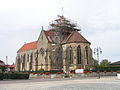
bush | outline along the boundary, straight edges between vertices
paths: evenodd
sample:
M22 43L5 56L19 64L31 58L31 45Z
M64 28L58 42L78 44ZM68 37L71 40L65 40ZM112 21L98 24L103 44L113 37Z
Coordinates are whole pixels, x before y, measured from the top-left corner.
M75 74L75 72L70 72L73 74Z
M40 69L38 70L43 72L44 70L45 69Z
M8 68L5 66L1 66L0 64L0 70L1 68L2 72L6 72L4 71Z
M89 73L92 73L92 71L89 71Z
M15 73L5 73L4 75L4 79L29 79L29 74L21 73L23 74Z
M120 73L120 71L117 71L117 73Z
M56 74L61 74L63 72L56 72Z
M33 75L37 74L35 73L37 72L32 72Z
M51 75L52 74L57 74L55 73L59 72L63 73L63 70L50 70Z
M87 74L88 72L89 71L84 71L84 74Z
M24 73L28 72L34 75L35 74L40 74L42 72L44 75L46 72L50 72L50 74L56 74L56 72L60 72L63 73L63 70L56 70L44 71L44 69L39 69L41 70L33 71L22 71L20 72Z
M0 73L0 80L3 80L4 76L3 73Z
M44 73L47 75L48 75L51 73L49 72Z
M40 71L40 75L43 75L45 73L41 72Z
M23 74L25 73L21 74L11 74L11 79L29 79L29 74Z
M106 66L104 67L98 66L94 68L97 70L103 70L101 71L107 70L105 71L110 72L112 69L112 71L116 71L120 70L120 66Z
M100 70L98 70L97 73L100 73Z
M104 70L104 74L105 73L108 71Z

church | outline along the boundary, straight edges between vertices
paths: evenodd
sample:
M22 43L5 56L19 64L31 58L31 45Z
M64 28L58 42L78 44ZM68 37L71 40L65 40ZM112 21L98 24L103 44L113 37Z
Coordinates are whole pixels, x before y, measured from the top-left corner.
M63 16L58 16L58 18L50 24L50 26L49 30L44 30L43 27L39 36L38 40L34 41L35 42L26 43L17 51L16 62L16 71L33 71L42 70L44 69L45 71L56 70L62 70L66 72L69 71L79 69L91 69L93 65L92 55L92 51L90 47L91 43L80 34L81 29L77 29L77 25L72 22L68 19L66 18L62 15Z

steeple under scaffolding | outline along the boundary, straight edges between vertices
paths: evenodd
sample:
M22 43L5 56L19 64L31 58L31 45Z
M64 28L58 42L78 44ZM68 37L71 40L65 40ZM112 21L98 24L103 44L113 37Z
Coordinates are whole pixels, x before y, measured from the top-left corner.
M60 41L59 42L63 40L64 38L70 34L72 33L70 32L79 31L81 30L76 28L78 26L76 24L71 22L72 21L67 19L62 15L63 16L58 15L58 19L57 19L53 22L50 24L51 28L50 31L55 32L55 37L59 38Z

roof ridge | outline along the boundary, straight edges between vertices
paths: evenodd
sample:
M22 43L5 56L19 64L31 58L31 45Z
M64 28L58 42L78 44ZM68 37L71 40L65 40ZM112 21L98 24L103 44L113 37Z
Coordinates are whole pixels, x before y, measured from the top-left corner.
M37 41L32 41L34 42L25 43L17 52L17 53L22 51L31 50L37 48Z
M68 41L73 34L75 32L71 32L69 36L67 37L66 41Z
M71 32L71 34L63 40L63 43L67 43L78 42L91 43L89 41L82 36L79 32L75 31Z
M32 41L24 44L29 44L34 42L38 42L36 41Z

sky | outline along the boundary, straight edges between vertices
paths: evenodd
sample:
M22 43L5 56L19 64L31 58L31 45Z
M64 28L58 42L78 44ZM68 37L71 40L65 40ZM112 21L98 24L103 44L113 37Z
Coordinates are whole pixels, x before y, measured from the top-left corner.
M15 60L17 54L17 50L26 42L26 43L30 42L35 41L37 40L43 25L45 30L49 30L49 23L53 21L57 18L57 15L62 15L62 13L67 18L76 23L77 23L79 29L80 28L81 28L81 32L80 32L87 40L91 42L91 47L94 52L94 48L100 47L102 51L102 54L100 54L100 61L104 59L108 59L112 62L119 61L120 59L120 40L119 42L120 36L120 0L0 0L0 60L2 60L6 62L6 56L8 56L8 64L12 64ZM93 54L93 57L96 58L96 55Z

